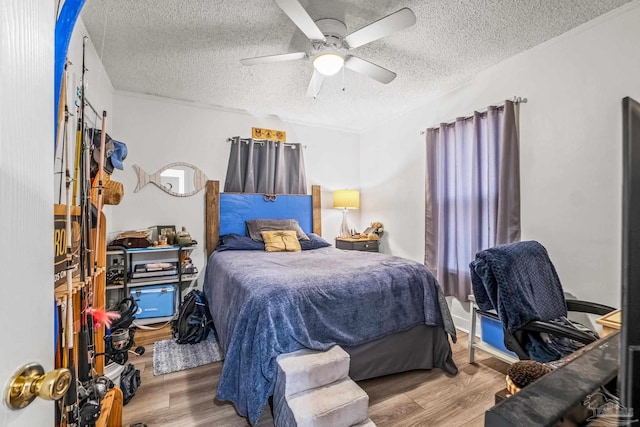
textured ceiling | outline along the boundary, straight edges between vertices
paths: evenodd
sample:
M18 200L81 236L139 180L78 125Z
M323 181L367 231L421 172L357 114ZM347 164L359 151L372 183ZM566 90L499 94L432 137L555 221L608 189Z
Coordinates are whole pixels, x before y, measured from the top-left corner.
M358 131L365 129L384 118L397 115L420 106L429 99L463 84L477 72L556 36L628 2L629 0L427 0L386 1L380 0L300 0L313 20L329 17L342 20L350 33L403 7L411 7L418 21L413 26L353 50L353 54L397 73L397 78L387 86L350 70L325 79L320 95L315 99L304 96L313 71L310 59L250 66L240 65L241 58L310 50L310 43L273 0L87 0L82 13L82 19L116 89L247 111L252 114L277 116L283 119ZM343 78L347 90L342 91Z

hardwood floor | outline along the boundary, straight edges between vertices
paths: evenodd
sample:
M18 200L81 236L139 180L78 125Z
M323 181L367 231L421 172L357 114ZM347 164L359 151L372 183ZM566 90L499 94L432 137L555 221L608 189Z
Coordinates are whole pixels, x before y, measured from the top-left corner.
M455 376L451 376L438 369L427 371L414 371L357 382L370 397L369 416L377 426L467 426L484 426L484 411L493 406L494 394L505 387L505 376L508 365L479 351L476 356L477 364L467 364L468 350L468 335L458 331L458 342L452 345L454 358L460 372ZM135 422L145 423L148 427L247 426L247 421L236 413L232 404L216 400L214 396L223 362L218 362L185 371L159 376L153 376L152 355L153 347L147 334L140 334L141 341L136 335L136 344L146 346L146 353L141 357L132 356L129 360L141 370L142 383L135 396L123 410L123 425L128 426ZM273 419L269 411L265 409L257 426L273 426ZM167 331L161 331L150 335L155 339L164 339Z

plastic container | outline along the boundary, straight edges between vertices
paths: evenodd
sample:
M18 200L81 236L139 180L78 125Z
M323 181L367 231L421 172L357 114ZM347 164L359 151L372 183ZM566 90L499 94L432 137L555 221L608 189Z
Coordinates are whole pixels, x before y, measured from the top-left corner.
M138 306L138 310L135 315L136 319L143 319L164 317L173 316L175 313L175 302L176 284L164 284L160 285L132 287L130 287L130 295L135 299Z
M504 333L501 321L480 315L481 323L481 327L482 341L497 349L513 356L517 358L518 356L513 352L507 349L504 344Z
M121 375L124 369L124 366L114 362L111 362L104 367L104 375L108 377L112 381L116 387L120 388L120 381Z

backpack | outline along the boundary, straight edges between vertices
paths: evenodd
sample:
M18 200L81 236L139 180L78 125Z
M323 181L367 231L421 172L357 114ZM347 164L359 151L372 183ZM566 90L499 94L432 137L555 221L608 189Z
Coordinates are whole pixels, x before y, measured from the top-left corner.
M197 290L191 290L184 298L179 308L178 318L173 322L173 334L179 344L194 344L206 339L213 324L209 310L206 298L202 292Z
M131 399L132 399L141 383L140 371L134 367L135 366L129 363L125 367L121 375L120 380L120 387L123 393L123 405L128 404Z

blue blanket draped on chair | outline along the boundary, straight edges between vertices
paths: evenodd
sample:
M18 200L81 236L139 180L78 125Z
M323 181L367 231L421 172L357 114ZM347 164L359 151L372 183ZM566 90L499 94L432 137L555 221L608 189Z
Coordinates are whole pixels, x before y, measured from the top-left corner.
M474 261L470 263L473 293L480 310L487 311L495 309L503 325L510 331L514 331L534 320L548 321L567 316L567 310L564 295L558 276L545 248L537 241L524 241L495 247L478 252Z

